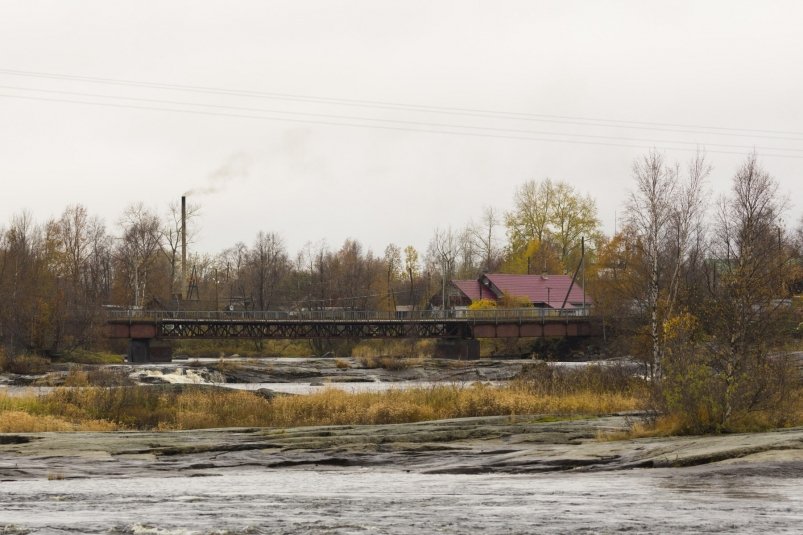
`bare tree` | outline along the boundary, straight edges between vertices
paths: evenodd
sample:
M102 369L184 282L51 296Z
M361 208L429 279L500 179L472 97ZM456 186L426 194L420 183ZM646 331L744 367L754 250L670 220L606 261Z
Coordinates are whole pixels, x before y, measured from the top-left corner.
M218 257L217 262L218 268L217 285L221 282L225 282L223 295L229 300L229 305L239 302L247 308L246 296L248 283L247 278L247 263L249 255L248 247L242 242L237 242L235 245L222 251Z
M327 259L330 272L329 280L331 284L329 294L335 302L344 307L360 309L365 309L374 295L372 284L375 279L376 269L379 264L370 251L365 252L362 246L357 240L347 239L338 251Z
M396 311L396 301L394 287L394 283L398 278L401 272L402 267L401 248L392 243L385 248L384 255L384 259L386 275L386 281L388 296L388 301L391 311Z
M248 259L254 295L254 302L259 310L268 310L276 298L290 267L288 256L281 238L276 233L266 233L260 231L250 252Z
M670 231L670 225L674 211L674 200L678 185L678 167L668 165L661 154L656 151L652 151L634 162L633 173L636 183L636 189L631 194L627 207L628 222L637 233L647 269L647 302L650 318L650 334L652 342L652 371L655 376L660 376L660 360L661 356L660 335L659 298L661 278L660 257Z
M97 217L90 217L86 208L81 205L67 207L60 218L49 225L50 242L55 249L53 256L57 259L54 272L58 279L64 297L63 304L66 310L54 315L59 318L59 330L68 336L74 345L86 345L93 333L93 327L99 321L97 307L103 299L108 299L109 295L111 275L110 267L110 243L103 224ZM54 301L54 307L63 303Z
M30 212L23 212L12 217L9 226L1 236L2 254L0 258L0 294L3 298L0 302L0 337L5 345L12 351L26 347L31 349L42 347L43 337L37 321L43 319L38 307L45 302L42 298L48 290L43 275L45 264L42 228L35 223Z
M190 203L186 204L186 225L182 225L182 214L180 202L171 202L168 207L166 219L161 231L163 240L163 251L168 261L170 270L169 283L169 291L170 295L184 292L183 286L187 281L180 281L180 272L182 237L182 227L187 229L186 245L193 243L196 232L194 221L200 213L200 205Z
M437 270L441 276L442 306L445 311L447 305L446 294L447 281L451 278L455 272L456 262L460 250L458 237L449 226L446 230L436 229L428 247L427 256L427 263L433 267L437 266Z
M487 272L494 271L498 266L501 253L497 238L496 231L501 223L500 218L494 208L490 207L485 207L481 217L478 222L469 224L468 230L471 241L474 247L481 259L481 270Z
M673 250L671 275L669 279L666 312L666 317L672 317L680 289L682 268L687 261L692 250L700 250L704 238L703 219L705 207L703 192L705 181L712 170L703 153L699 152L689 162L685 181L677 185L678 192L670 216L669 227L670 249Z
M418 275L420 267L419 266L419 255L417 250L411 245L407 245L404 250L404 267L409 283L409 297L408 304L415 307L414 292L414 287L415 279Z
M137 203L128 207L120 221L122 233L117 249L117 257L127 277L127 284L131 297L131 303L135 306L142 306L150 280L150 270L155 265L162 241L161 223L158 217L141 203Z
M735 407L739 390L745 387L743 379L747 377L758 379L774 339L772 332L777 332L780 298L785 297L788 256L783 249L783 228L781 216L786 203L778 193L778 184L758 163L753 153L734 176L731 195L722 201L717 224L717 248L726 261L720 262L716 314L711 319L719 336L728 341L721 365L727 381L724 419L729 418Z

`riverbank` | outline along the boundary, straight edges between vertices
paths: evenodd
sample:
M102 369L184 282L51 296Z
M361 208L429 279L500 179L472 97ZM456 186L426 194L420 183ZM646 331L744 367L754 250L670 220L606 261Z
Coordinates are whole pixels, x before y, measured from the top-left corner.
M482 381L506 381L516 378L527 368L540 362L528 359L459 361L423 358L377 357L345 358L276 358L254 359L241 358L177 360L169 364L111 365L55 365L53 369L36 374L0 374L0 385L15 386L80 386L116 384L219 384L304 383L308 384L343 383L459 382Z
M388 425L299 427L287 429L249 428L157 432L77 433L29 433L3 434L0 439L0 478L6 481L25 479L71 479L113 475L118 477L143 476L165 477L179 475L212 476L226 470L248 467L255 469L297 468L310 470L355 468L439 474L505 473L514 474L559 471L607 471L640 468L681 467L714 464L721 466L773 463L786 466L795 477L803 477L803 427L760 433L704 436L664 437L608 441L605 436L628 429L632 417L618 416L557 421L554 417L529 416L466 418Z
M794 533L803 520L803 427L763 433L608 441L605 436L628 428L632 415L558 421L536 416L467 418L394 425L324 426L282 429L250 428L157 432L79 433L31 433L2 435L0 446L0 529L15 533L318 533L349 534L367 532L394 535L416 531L424 533L588 533L633 531L641 533L740 532Z

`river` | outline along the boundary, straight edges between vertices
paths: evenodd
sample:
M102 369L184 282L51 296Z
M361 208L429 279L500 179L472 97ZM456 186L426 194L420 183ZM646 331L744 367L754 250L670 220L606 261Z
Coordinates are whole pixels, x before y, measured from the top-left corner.
M608 472L565 472L530 475L436 475L360 468L320 470L246 468L211 472L205 477L170 476L162 477L103 477L69 480L19 480L0 483L0 533L235 534L285 533L382 534L429 533L687 533L691 532L798 533L803 525L803 484L799 464L783 469L754 465L745 470L720 466L676 469L642 469Z

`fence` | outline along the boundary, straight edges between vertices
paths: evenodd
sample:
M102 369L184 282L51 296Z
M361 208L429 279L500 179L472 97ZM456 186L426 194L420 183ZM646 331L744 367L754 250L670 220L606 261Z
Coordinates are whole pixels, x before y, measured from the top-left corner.
M353 310L312 310L290 311L186 311L147 310L137 309L107 310L106 315L108 320L166 320L170 319L224 321L312 321L348 322L363 321L405 321L480 320L492 321L541 320L590 316L590 307L582 308L550 309L552 308L524 308L468 310L464 309L440 310L428 310L396 312Z

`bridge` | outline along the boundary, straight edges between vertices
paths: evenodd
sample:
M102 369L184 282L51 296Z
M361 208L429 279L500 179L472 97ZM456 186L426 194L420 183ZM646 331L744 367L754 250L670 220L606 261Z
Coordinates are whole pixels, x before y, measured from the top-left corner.
M579 337L597 334L596 325L588 309L556 309L522 308L516 309L417 311L401 313L368 311L326 310L291 312L262 311L172 311L127 310L109 311L106 322L107 337L129 339L129 362L170 361L169 346L159 342L180 339L318 339L439 338L437 356L457 358L479 358L479 344L476 338L565 337Z

